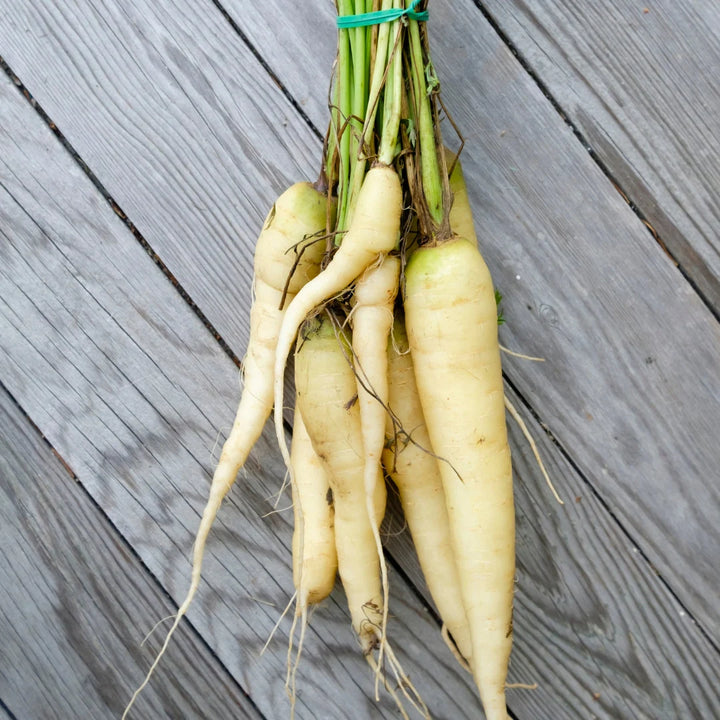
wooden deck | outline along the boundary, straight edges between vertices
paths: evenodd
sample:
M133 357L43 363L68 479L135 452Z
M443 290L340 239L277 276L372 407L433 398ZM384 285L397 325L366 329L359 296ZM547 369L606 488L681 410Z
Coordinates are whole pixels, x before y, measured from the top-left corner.
M238 392L238 359L245 353L253 239L272 200L289 182L316 176L326 118L327 83L335 46L332 3L230 0L24 2L0 0L0 343L0 719L117 718L157 651L163 632L139 644L157 620L171 614L187 588L190 550L218 447L232 419ZM503 345L547 359L543 364L506 357L507 389L536 437L565 505L555 504L520 433L511 425L517 491L518 559L515 636L510 682L538 683L538 689L508 691L514 720L720 718L720 49L720 4L617 0L431 0L431 41L446 104L467 140L464 163L484 252L504 299ZM211 536L202 590L135 712L134 718L288 718L284 681L287 621L263 656L260 652L291 593L289 499L272 512L284 472L271 434L266 431ZM391 561L391 638L435 718L481 718L477 695L442 643L402 522L395 513L385 542ZM339 589L313 616L299 674L298 719L398 718L390 700L372 701L372 678L355 647L341 593Z

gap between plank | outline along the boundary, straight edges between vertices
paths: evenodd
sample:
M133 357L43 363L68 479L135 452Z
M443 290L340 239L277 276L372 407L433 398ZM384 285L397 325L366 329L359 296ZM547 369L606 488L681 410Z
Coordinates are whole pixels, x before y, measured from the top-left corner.
M183 299L192 309L222 348L239 369L242 365L241 361L221 336L148 242L80 155L14 72L0 54L0 66L52 132L72 158L80 167L106 201L150 257L172 284Z
M37 434L43 443L51 452L60 463L69 476L98 513L106 525L115 535L123 549L130 557L139 563L143 571L151 580L160 594L172 608L176 606L175 602L156 576L145 563L142 558L115 525L95 499L87 490L70 465L54 447L29 415L2 381L0 381L0 393L4 393ZM221 660L216 653L186 616L183 621L213 659L223 670L238 690L262 719L266 717L259 709L253 700ZM17 720L4 703L0 697L0 709L6 710L11 720Z
M8 720L19 720L16 715L12 713L8 706L7 706L0 697L0 708L7 716Z
M530 63L518 49L489 10L483 5L482 0L472 0L475 6L496 33L501 41L505 45L563 121L569 128L593 161L610 182L636 216L643 224L654 240L668 257L688 284L700 299L716 320L720 321L720 308L715 308L693 279L666 246L662 238L651 224L647 216L633 200L614 176L607 164L603 161L585 137L579 128L569 117L551 91L535 71Z
M295 98L273 70L265 59L242 30L233 17L223 6L219 0L211 0L212 3L256 59L309 128L317 137L323 143L324 136L312 121Z

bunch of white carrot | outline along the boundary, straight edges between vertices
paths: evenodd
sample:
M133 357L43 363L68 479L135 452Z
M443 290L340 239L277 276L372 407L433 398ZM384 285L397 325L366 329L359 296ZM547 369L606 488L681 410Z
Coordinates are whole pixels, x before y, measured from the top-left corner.
M427 715L419 695L405 677L388 639L388 581L380 534L386 499L385 476L395 483L429 588L444 623L443 635L461 664L473 673L488 720L506 720L505 684L512 639L512 605L515 570L513 490L498 339L496 293L478 246L459 161L445 151L440 134L437 83L429 56L425 20L415 2L408 9L404 0L383 0L380 9L392 18L356 18L359 26L340 29L329 127L320 181L294 185L276 200L257 241L250 340L244 364L244 389L233 427L223 448L195 543L191 586L144 686L197 591L206 540L217 511L273 409L277 438L291 478L295 525L293 548L296 619L301 621L298 661L310 606L329 596L339 572L359 646L381 681L389 667L398 682L399 695L385 682L405 717L406 700ZM283 424L283 393L286 361L294 348L296 401L292 447L286 448ZM338 0L339 17L358 16L373 10L373 0ZM296 665L287 671L292 685Z

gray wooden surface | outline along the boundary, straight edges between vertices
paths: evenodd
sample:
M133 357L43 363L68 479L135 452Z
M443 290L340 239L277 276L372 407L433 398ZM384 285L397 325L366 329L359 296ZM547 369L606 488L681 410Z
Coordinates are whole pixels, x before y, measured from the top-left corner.
M334 41L331 3L167 2L78 2L62 4L0 0L0 53L8 69L0 83L0 509L0 711L13 718L116 717L154 656L162 628L140 649L142 638L182 597L188 583L189 553L218 446L231 421L239 387L235 359L244 355L253 238L274 196L291 181L316 175ZM720 349L717 214L720 99L715 82L720 17L711 4L634 3L432 1L431 40L446 103L468 142L463 159L484 251L504 299L503 344L547 359L543 364L505 358L508 392L534 431L565 505L555 505L517 429L510 425L517 486L518 576L511 682L538 682L538 689L508 691L514 718L706 718L719 716L720 467ZM210 543L203 588L135 716L176 718L287 717L289 707L283 687L287 622L263 656L258 654L291 593L288 497L273 511L283 471L270 431L266 432L220 517ZM401 517L392 517L385 542L393 565L391 638L436 718L482 717L475 694L442 645ZM356 650L340 590L314 614L298 681L300 718L396 718L391 701L372 701L372 680Z
M0 417L5 432L0 437L2 473L2 600L0 607L3 668L3 702L19 717L53 718L100 717L121 712L127 699L125 677L144 661L144 654L135 641L139 622L149 627L173 611L162 589L114 529L104 515L8 395L3 390ZM143 697L137 711L149 717L167 712L174 717L194 717L202 713L209 717L262 717L232 678L194 632L180 636L160 680ZM182 673L167 672L172 666L185 668Z

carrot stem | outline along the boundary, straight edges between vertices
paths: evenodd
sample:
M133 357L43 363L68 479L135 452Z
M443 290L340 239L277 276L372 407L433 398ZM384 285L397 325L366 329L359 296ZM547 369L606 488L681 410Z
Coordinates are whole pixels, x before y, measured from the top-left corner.
M431 64L424 61L419 25L416 20L409 20L410 54L412 81L416 104L417 134L417 142L419 143L422 187L429 214L436 226L442 226L444 213L443 202L443 185L438 161L433 116L426 77L426 68L432 68Z

